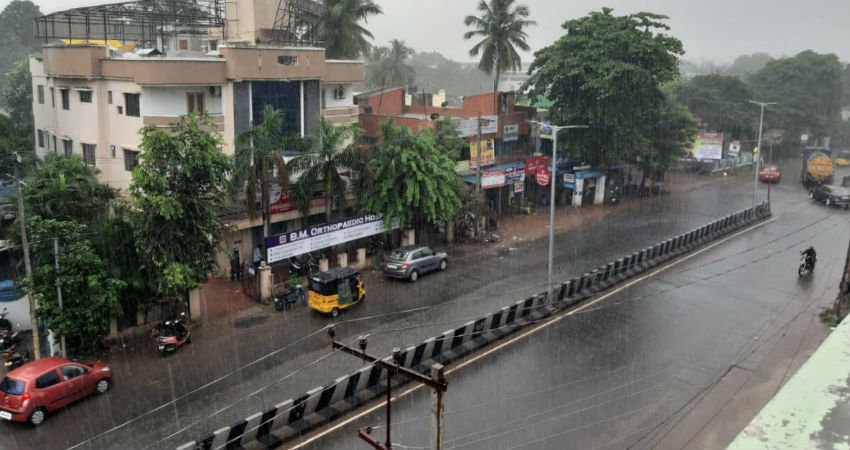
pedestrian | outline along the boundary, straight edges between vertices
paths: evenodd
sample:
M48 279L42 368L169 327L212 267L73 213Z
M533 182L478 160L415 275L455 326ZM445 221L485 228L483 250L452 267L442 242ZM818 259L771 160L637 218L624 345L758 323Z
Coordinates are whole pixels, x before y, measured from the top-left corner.
M237 280L241 281L240 259L239 252L238 248L234 247L231 260L231 281L237 281Z
M260 263L262 259L262 254L261 247L258 245L254 248L253 253L253 264L256 268Z

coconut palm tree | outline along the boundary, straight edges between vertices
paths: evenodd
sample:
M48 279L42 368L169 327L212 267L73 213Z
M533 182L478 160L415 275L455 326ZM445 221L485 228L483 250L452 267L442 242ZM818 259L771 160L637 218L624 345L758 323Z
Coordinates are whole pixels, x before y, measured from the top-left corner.
M515 0L490 0L488 5L487 0L480 0L476 9L482 13L480 17L469 15L464 20L464 25L474 28L464 34L464 39L470 39L476 36L480 36L484 38L470 49L469 54L474 57L481 53L479 68L491 76L495 70L495 81L494 90L498 89L499 76L501 72L509 69L514 70L521 70L521 59L516 48L527 52L530 48L526 42L527 35L523 28L537 23L526 18L530 15L527 5L514 5Z
M372 39L373 35L359 23L364 22L371 16L381 14L383 9L371 0L323 0L323 11L316 28L317 37L324 42L327 59L351 59L367 54L371 46L368 39Z
M411 48L406 46L404 42L393 38L388 47L379 47L372 50L367 67L367 78L371 85L386 87L409 86L414 82L416 74L414 68L407 64L407 59L414 55L415 51Z
M288 186L288 173L282 152L288 150L300 151L307 143L296 133L283 134L283 113L270 105L266 105L263 112L262 121L239 135L235 140L236 146L234 170L235 186L244 184L248 214L251 219L256 217L257 210L256 205L259 197L263 222L263 236L268 238L270 229L270 186L276 172L277 180L282 190Z
M304 204L303 199L310 197L315 187L319 186L323 188L325 199L325 214L327 223L332 220L334 205L343 205L348 184L340 173L350 171L358 166L360 157L356 150L356 143L360 133L357 125L347 124L332 124L320 118L314 148L302 148L295 157L287 163L288 172L299 178L295 182L296 194L299 209L310 206ZM307 212L302 210L302 216Z

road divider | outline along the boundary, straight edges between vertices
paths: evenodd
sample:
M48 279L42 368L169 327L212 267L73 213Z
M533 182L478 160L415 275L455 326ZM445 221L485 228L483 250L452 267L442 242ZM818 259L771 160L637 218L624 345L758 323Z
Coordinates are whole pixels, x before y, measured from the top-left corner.
M769 203L762 203L753 208L740 211L613 261L589 272L560 284L550 302L546 291L516 302L412 346L402 349L397 357L389 356L382 359L391 363L394 359L403 366L427 375L433 363L448 364L458 360L536 322L546 319L556 311L577 305L591 298L596 294L743 227L771 216ZM178 447L177 450L262 449L274 448L298 438L347 414L385 394L387 373L379 363L367 365L324 386L316 387L299 396L277 404L271 408L254 414L228 427L224 427ZM407 378L395 377L392 386L400 386L407 383Z

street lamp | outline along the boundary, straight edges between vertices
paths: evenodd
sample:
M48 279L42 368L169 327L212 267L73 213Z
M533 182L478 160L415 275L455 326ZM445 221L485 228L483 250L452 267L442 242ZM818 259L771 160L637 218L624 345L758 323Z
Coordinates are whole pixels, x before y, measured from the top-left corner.
M748 100L748 102L759 105L761 109L758 137L758 141L756 149L761 153L761 146L763 123L763 115L765 106L778 104L775 102L759 102L752 100ZM752 205L753 209L755 208L758 183L758 167L759 155L757 152L754 156L754 191Z
M557 141L558 132L565 129L583 129L590 128L586 125L578 125L556 126L547 124L537 121L528 121L531 123L536 123L542 127L547 126L551 128L553 144L552 149L552 171L550 179L551 190L550 191L550 209L549 232L548 265L548 285L547 290L548 300L552 303L553 289L553 255L554 233L555 198L556 168L556 163Z

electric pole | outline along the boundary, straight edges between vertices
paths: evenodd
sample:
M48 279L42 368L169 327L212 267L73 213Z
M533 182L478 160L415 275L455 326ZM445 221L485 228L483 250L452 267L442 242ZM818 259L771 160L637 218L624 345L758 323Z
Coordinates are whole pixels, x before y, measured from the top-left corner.
M383 443L371 436L372 428L368 427L358 431L358 436L374 448L378 450L392 450L391 433L391 384L393 375L402 375L415 382L421 383L434 389L435 395L432 407L433 418L431 439L432 445L432 450L442 450L443 430L443 394L448 387L444 377L444 367L440 364L434 364L431 368L432 377L428 377L401 365L401 353L399 348L393 349L392 363L366 353L367 342L365 336L359 336L358 341L359 350L346 345L335 340L335 329L332 324L328 329L333 350L341 350L346 353L356 356L371 364L379 364L387 371L386 412L386 439Z
M32 279L32 268L30 259L28 241L26 231L26 223L20 177L20 171L21 157L16 151L15 155L14 172L16 183L18 210L19 219L21 230L21 240L23 253L26 277ZM33 337L33 358L37 360L40 356L40 348L38 322L36 314L37 308L37 300L34 294L29 291L27 294L29 302L31 322Z

